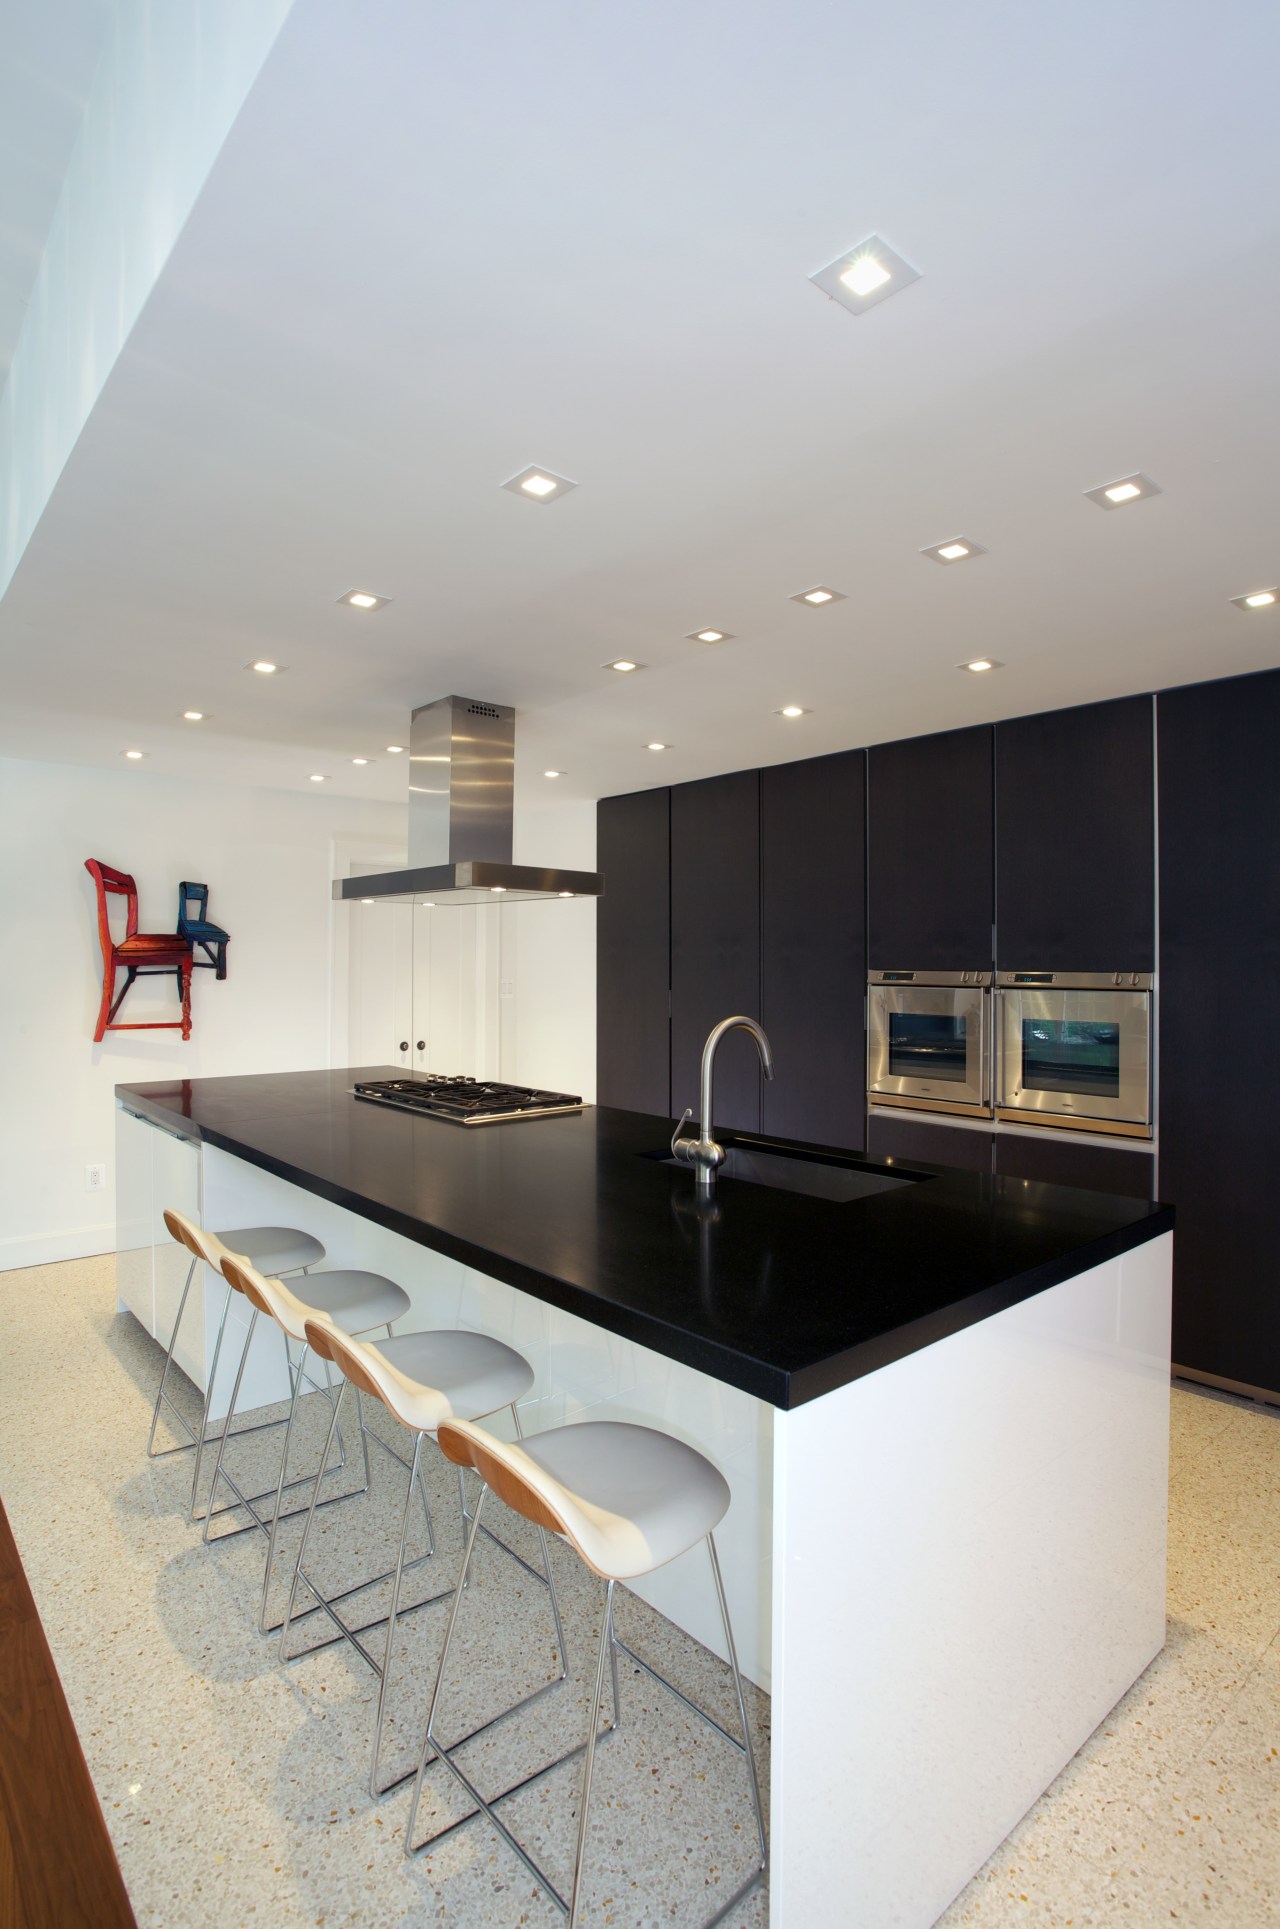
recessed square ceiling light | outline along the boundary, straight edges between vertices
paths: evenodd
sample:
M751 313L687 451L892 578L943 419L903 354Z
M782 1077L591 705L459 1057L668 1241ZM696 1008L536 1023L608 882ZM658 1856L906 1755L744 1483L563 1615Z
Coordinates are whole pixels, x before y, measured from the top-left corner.
M963 671L979 674L1005 667L1002 661L985 657L981 657L956 665Z
M776 714L788 719L794 719L808 713L803 707L795 705L783 706Z
M958 536L920 550L922 555L944 566L949 566L966 559L988 553L984 548L965 536Z
M284 667L263 658L252 662L245 667L262 675L271 675L281 673Z
M142 751L135 749L128 749L123 753L128 760L142 760L145 754Z
M391 599L370 592L352 589L339 598L338 602L363 611L373 611L385 606Z
M645 747L651 751L663 751L671 747L668 743L656 740L647 743Z
M529 500L545 504L550 503L578 485L574 481L558 475L547 469L531 465L501 485L504 489Z
M1162 493L1160 487L1144 474L1136 473L1082 493L1106 511Z
M713 628L708 628L686 634L686 640L695 640L705 644L715 644L733 639L732 633L722 632Z
M404 747L397 744L391 744L386 746L386 750L388 754L402 754Z
M623 658L610 661L600 667L624 674L634 672L644 667L633 660Z
M557 769L548 769L544 771L544 777L548 779L557 779L566 774L562 771Z
M792 594L790 599L814 607L824 606L838 600L845 600L845 594L820 584L801 592Z
M182 713L183 720L192 721L198 721L205 720L205 714L197 710L187 710Z
M1270 607L1277 604L1280 599L1280 589L1273 587L1259 590L1229 599L1235 606L1250 610Z
M313 773L310 777L310 781L314 783L321 783L327 780L323 774Z
M355 757L351 760L353 765L362 766L367 765L370 760L366 757Z
M810 277L811 281L827 295L857 316L920 277L920 273L876 234L872 234Z

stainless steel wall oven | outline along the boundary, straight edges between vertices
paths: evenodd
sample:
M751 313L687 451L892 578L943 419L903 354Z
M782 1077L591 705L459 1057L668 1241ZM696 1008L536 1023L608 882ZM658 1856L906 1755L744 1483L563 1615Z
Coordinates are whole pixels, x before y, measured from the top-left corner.
M958 1114L989 1115L991 1100L989 1078L991 971L937 971L883 970L870 973L867 992L868 1094L874 1103Z
M998 1064L995 1082L996 1117L1024 1123L1072 1127L1127 1136L1152 1136L1152 977L1144 973L1050 973L999 972Z

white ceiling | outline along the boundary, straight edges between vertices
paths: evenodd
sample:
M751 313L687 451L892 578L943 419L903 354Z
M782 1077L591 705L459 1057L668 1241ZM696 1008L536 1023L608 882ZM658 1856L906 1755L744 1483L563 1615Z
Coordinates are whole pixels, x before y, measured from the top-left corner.
M355 794L400 797L409 707L450 691L516 704L522 797L598 794L1280 663L1280 612L1242 614L1227 598L1280 579L1276 58L1280 12L1266 5L871 6L709 4L409 7L400 0L298 0L0 606L6 694L0 752L108 764L136 745L154 768L305 788L314 769ZM820 295L807 276L874 229L923 270L923 279L858 320ZM1081 492L1139 468L1164 488L1158 499L1103 514ZM533 461L581 485L543 507L499 487ZM917 552L960 532L990 553L947 570ZM817 580L848 594L820 612L788 599ZM395 599L371 617L336 604L354 586ZM982 652L1008 665L985 679L953 667ZM708 623L736 634L714 649L683 640ZM648 667L624 679L598 667L623 653ZM260 654L289 667L270 681L243 668Z
M0 0L0 384L5 378L25 315L69 158L77 138L93 77L110 28L111 0Z

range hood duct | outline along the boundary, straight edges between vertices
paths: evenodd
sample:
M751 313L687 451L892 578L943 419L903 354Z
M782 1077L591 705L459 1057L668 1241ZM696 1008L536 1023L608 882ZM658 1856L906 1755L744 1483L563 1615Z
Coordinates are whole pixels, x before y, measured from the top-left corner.
M410 740L409 868L389 873L334 880L332 894L337 901L369 899L400 903L487 904L600 895L604 884L600 874L513 864L515 710L510 707L451 695L413 711Z

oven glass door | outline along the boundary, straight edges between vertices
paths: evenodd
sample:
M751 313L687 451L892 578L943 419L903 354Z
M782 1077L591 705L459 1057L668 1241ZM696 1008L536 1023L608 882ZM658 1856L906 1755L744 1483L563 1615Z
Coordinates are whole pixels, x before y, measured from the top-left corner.
M1150 1120L1150 993L1047 988L1003 990L1000 1035L1001 1052L998 1103L1003 1108L1051 1118L1085 1119L1147 1126Z
M988 1102L986 1058L988 994L982 988L953 986L933 987L873 985L868 988L868 1093L906 1103L916 1100L954 1110L986 1110Z

